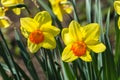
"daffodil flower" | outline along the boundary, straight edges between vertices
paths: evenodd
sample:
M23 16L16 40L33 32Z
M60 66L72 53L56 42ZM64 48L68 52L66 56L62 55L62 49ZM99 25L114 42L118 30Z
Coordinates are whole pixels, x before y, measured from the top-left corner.
M23 4L25 2L22 0L1 0L1 2L2 6L6 8L6 10L10 7L11 7L15 6L19 4ZM21 9L19 8L14 8L12 9L15 14L19 15L21 13Z
M67 1L68 0L49 0L50 4L51 2L52 9L54 13L58 18L60 21L63 21L63 14L67 13L71 13L72 11L72 7L69 2L68 4Z
M7 17L5 17L5 13L3 8L1 6L0 8L0 28L5 28L10 26L10 23Z
M42 12L37 13L35 17L33 18L25 17L27 18L22 18L20 19L21 25L21 31L25 38L27 38L27 42L28 48L29 49L31 53L35 53L36 52L42 47L48 49L54 49L56 46L56 42L54 38L54 37L58 35L60 31L57 27L50 25L52 24L52 20L51 17L48 12L44 11Z
M114 8L117 14L120 15L120 1L114 1ZM120 30L120 18L119 16L118 23L118 27Z
M69 26L69 28L64 28L62 31L61 35L64 42L66 46L62 53L62 60L66 62L70 62L76 60L77 58L81 58L84 61L88 62L92 61L92 59L90 53L91 50L96 53L100 53L104 51L105 51L106 48L104 44L100 42L99 41L100 32L100 28L98 24L96 23L92 23L87 25L83 27L78 23L76 21L72 21Z

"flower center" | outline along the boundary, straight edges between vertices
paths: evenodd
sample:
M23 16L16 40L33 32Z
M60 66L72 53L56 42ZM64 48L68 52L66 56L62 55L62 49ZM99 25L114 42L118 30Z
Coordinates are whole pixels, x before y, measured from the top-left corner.
M71 49L73 52L75 56L81 56L85 54L86 52L86 44L84 42L80 41L77 42L76 42L72 45Z
M44 36L42 32L40 30L36 30L36 31L30 33L29 37L30 41L36 44L38 44L44 40Z

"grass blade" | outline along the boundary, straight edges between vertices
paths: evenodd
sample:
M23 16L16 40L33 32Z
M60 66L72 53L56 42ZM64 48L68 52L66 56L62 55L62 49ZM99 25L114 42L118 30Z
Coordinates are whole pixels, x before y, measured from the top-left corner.
M33 65L32 60L31 62L30 56L26 50L24 45L20 37L20 35L16 29L15 30L15 37L17 41L19 47L21 51L21 55L23 58L24 64L25 62L26 67L34 80L39 80L38 76Z

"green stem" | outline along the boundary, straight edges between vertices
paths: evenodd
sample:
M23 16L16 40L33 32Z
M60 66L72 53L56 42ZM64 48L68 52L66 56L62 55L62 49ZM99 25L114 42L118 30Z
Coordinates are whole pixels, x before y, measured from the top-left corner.
M8 66L10 69L13 75L15 75L15 78L17 78L17 80L21 80L21 78L18 71L16 69L15 63L11 53L9 49L5 39L0 29L0 35L2 39L3 44L2 42L3 45L2 48L3 46L3 50L5 50L5 53L4 53L7 60ZM14 68L15 71L13 71ZM6 60L5 59L5 61L6 61Z
M77 11L75 5L76 7L76 0L72 0L71 3L73 7L74 20L77 20L75 21L80 22L79 18L77 14Z

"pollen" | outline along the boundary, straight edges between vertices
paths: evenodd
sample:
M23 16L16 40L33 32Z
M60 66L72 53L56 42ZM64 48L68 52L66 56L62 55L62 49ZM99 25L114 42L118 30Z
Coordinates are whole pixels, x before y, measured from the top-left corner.
M86 44L82 41L77 41L79 42L75 42L72 46L71 49L73 52L75 56L81 56L85 54L86 52Z
M36 44L38 44L44 41L44 36L42 31L38 30L35 31L30 33L29 37L30 41Z

